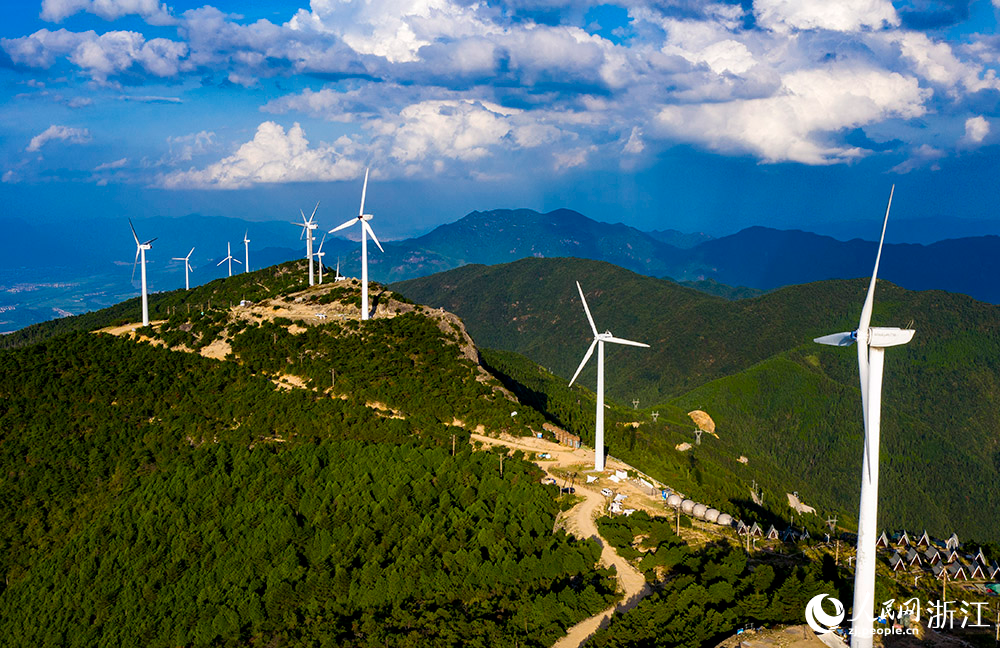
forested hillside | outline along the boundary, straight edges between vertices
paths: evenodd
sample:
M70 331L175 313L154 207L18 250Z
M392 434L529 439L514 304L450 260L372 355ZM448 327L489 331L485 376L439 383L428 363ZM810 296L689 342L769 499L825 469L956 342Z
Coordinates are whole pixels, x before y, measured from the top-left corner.
M357 321L357 286L324 286L301 295L273 284L290 273L279 268L211 283L200 293L165 296L155 311L167 321L120 336L83 332L44 336L45 341L0 353L0 533L0 608L6 646L193 645L490 646L512 642L524 646L549 646L571 624L606 607L615 598L613 578L596 566L599 546L552 530L562 501L556 486L541 486L539 470L516 456L505 460L470 448L466 426L524 433L543 416L516 402L480 365L458 321L380 293L380 319ZM246 290L258 301L254 308L229 306L227 297ZM92 321L113 324L118 313L98 313ZM225 360L206 358L197 351L226 350ZM204 311L186 306L204 298Z
M581 281L599 330L651 344L651 349L612 348L606 362L607 395L624 405L640 400L639 428L611 428L611 451L667 481L672 479L692 490L731 500L747 500L752 480L763 486L772 506L788 513L783 494L799 490L806 502L851 520L859 488L861 423L855 352L811 343L813 336L855 328L866 285L864 281L831 281L789 287L756 298L729 301L597 262L574 259L532 259L495 267L472 266L393 286L408 297L457 312L479 343L521 353L568 381L590 342L591 334L573 281ZM883 480L880 524L995 540L1000 519L1000 416L1000 309L964 296L934 291L914 293L880 281L876 294L873 324L911 326L918 331L911 344L887 351L883 427ZM708 410L718 425L719 440L708 436L688 454L672 449L683 440L693 443L693 423L682 415L694 409ZM590 439L593 409L563 421L572 431ZM580 383L592 389L596 381L592 365L581 374ZM662 413L656 425L649 417L653 409ZM533 390L552 396L552 389L534 386Z

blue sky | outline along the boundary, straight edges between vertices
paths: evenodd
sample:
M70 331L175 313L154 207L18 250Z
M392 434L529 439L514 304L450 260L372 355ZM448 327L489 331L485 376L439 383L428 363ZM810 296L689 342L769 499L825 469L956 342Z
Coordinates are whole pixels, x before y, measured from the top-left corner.
M478 209L571 207L600 220L623 222L643 228L728 233L750 224L809 229L829 222L879 219L890 185L895 183L897 217L997 218L1000 40L993 1L767 0L732 2L637 0L605 5L583 0L318 0L309 3L234 0L207 4L150 0L47 0L4 4L0 33L0 196L4 215L27 219L200 214L283 220L322 199L321 223L337 224L355 210L364 168L372 166L369 202L385 239L414 235Z

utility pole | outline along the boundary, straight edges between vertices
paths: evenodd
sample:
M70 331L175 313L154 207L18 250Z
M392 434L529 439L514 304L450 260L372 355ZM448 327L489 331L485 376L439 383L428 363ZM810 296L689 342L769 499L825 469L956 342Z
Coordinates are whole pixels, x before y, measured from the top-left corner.
M503 472L503 460L504 456L501 452L500 457L500 464L499 462L500 475L502 478Z
M676 509L676 527L675 532L679 537L679 529L680 511L680 507L679 503Z
M455 456L455 449L456 435L452 433L451 437L452 443L452 456Z
M335 388L335 369L331 367L331 390L332 392Z

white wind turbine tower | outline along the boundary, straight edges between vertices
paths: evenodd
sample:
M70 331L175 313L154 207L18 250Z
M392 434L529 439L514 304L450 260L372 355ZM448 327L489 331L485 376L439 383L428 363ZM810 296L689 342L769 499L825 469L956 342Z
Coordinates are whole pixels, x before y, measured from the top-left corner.
M858 361L865 434L858 528L858 537L852 623L852 648L871 648L873 640L877 527L881 394L884 354L884 348L908 343L914 336L915 330L870 326L873 304L873 298L880 258L894 186L887 207L874 267L857 330L816 338L814 342L834 346L847 346L857 342Z
M362 320L369 320L368 285L367 246L366 234L369 235L382 252L384 251L368 222L374 216L364 213L364 207L369 170L367 168L362 193L359 215L329 231L330 234L360 222L362 227L361 249L362 275L361 279L362 287L362 303L361 312Z
M318 250L314 255L318 261L318 282L321 286L323 282L323 263L322 259L325 254L322 250L322 248L325 242L326 234L324 234L320 245Z
M195 248L193 247L189 253L186 257L177 258L173 258L170 260L180 260L185 262L185 286L186 290L190 290L189 283L189 273L191 270L189 259Z
M315 214L318 209L319 201L308 220L300 208L300 213L302 216L302 223L293 222L293 224L302 227L303 229L300 239L304 236L306 239L307 248L306 257L308 261L309 269L309 287L315 284L314 274L312 244L314 239L312 233L318 226L314 220Z
M595 436L595 471L603 471L605 467L604 446L604 343L608 342L639 347L650 348L647 344L627 340L613 336L609 330L604 333L598 333L596 326L590 312L580 284L576 282L587 318L595 337L577 370L569 384L572 385L592 355L596 345L598 352L597 381L596 398L597 396Z
M239 264L242 263L231 255L231 244L227 242L227 257L220 261L217 265L218 266L228 261L228 273L229 277L232 277L232 262L234 261Z
M158 237L149 240L144 243L140 243L130 219L129 220L130 227L137 246L136 257L133 265L132 280L134 280L135 268L137 263L141 260L141 282L142 304L142 326L149 326L148 305L148 296L145 264L146 260L145 251L151 249L151 243L157 239Z
M248 238L248 231L246 229L243 242L245 247L245 262L244 273L249 273L249 256L248 245L250 241Z

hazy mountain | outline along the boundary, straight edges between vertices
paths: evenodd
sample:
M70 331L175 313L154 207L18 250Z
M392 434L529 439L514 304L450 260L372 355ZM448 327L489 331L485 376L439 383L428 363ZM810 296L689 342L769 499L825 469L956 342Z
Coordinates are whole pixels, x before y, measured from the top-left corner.
M386 245L386 255L376 252L369 257L370 276L381 281L396 281L420 276L472 263L493 264L529 257L556 257L573 256L603 260L641 273L655 275L666 274L674 267L667 261L680 250L636 229L622 224L609 224L595 221L572 210L562 209L543 214L527 209L473 212L455 222L440 226L425 235ZM348 271L355 271L358 258L354 256Z
M689 249L701 243L712 239L713 237L705 233L685 233L670 228L665 230L653 230L644 232L655 239L681 249Z
M834 278L851 278L868 274L874 262L877 243L856 239L844 242L828 237L795 230L778 230L754 226L733 235L705 242L692 249L686 266L675 271L670 277L686 279L697 277L710 278L724 284L770 290L782 286ZM908 244L886 244L883 251L880 276L909 289L918 290L938 289L967 294L981 300L996 303L1000 302L1000 285L994 279L1000 272L1000 236L980 237L939 241L928 245Z
M704 409L717 419L721 440L708 443L724 456L711 461L718 472L752 478L775 489L794 487L821 506L852 512L856 500L861 424L855 352L813 344L812 337L855 327L866 286L865 279L827 281L787 287L756 298L730 301L598 262L576 259L528 259L498 266L470 266L393 285L410 298L458 313L477 343L521 353L569 381L592 338L574 282L581 282L599 330L651 344L651 349L609 347L606 380L609 396L627 404L637 397L645 408L681 411ZM980 537L995 537L995 523L982 523L983 510L999 510L1000 420L995 404L1000 397L1000 308L961 295L935 291L911 292L881 280L877 289L873 322L879 325L911 325L918 330L912 344L888 352L883 422L885 525L924 525L938 533L950 532L949 525ZM653 464L670 461L674 445L684 438L685 428L674 426L641 433L636 452ZM593 361L578 379L590 388L596 381ZM615 453L631 456L620 435ZM746 469L733 463L740 454L750 458Z

